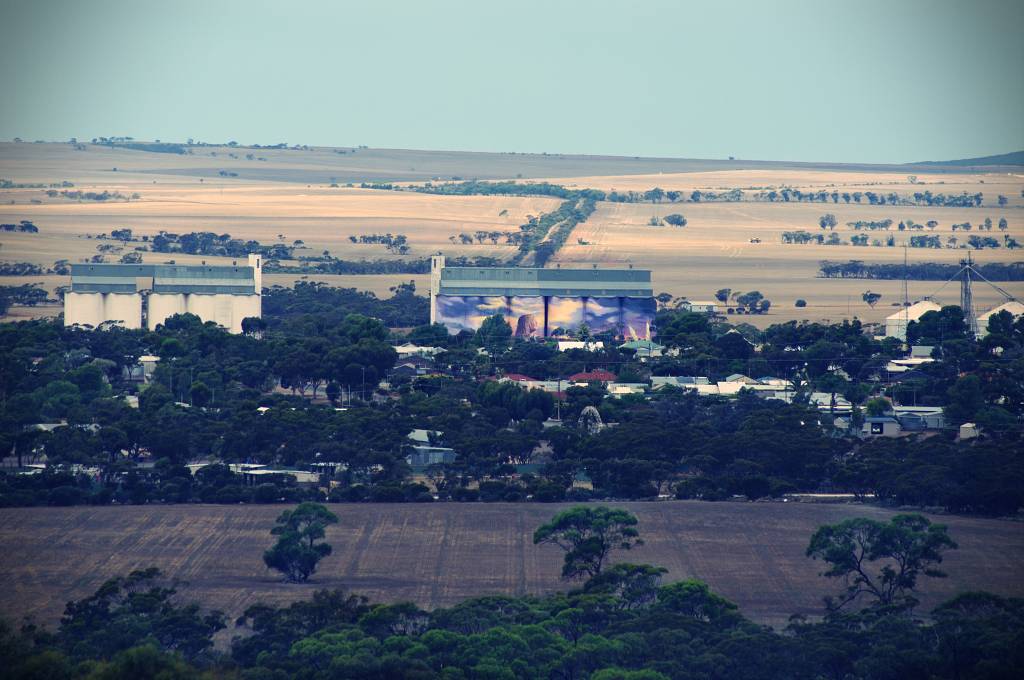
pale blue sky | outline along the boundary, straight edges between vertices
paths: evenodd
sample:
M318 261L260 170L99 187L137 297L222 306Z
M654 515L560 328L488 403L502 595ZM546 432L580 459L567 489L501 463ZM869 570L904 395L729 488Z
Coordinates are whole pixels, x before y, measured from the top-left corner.
M0 138L59 139L128 134L140 139L225 141L495 151L546 152L816 161L895 162L980 156L1024 149L1024 0L906 0L727 2L415 2L43 1L0 1Z

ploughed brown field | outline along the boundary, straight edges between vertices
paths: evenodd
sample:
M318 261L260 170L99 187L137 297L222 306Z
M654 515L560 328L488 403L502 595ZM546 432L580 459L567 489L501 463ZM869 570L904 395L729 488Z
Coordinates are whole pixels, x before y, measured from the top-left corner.
M186 582L184 597L235 616L257 601L281 603L308 598L316 588L345 588L380 602L412 601L426 608L449 606L469 597L490 594L542 594L570 587L558 578L563 553L555 547L532 545L533 530L567 505L479 504L390 505L332 505L341 522L327 530L333 551L307 585L286 584L263 566L261 554L272 542L269 530L283 506L178 506L23 508L0 510L0 571L6 578L0 593L0 615L15 621L27 615L42 623L55 624L68 600L89 596L105 579L153 565ZM885 519L896 513L869 506L820 504L663 502L614 504L636 513L645 545L617 558L667 567L669 580L697 577L740 606L746 616L766 624L783 625L791 614L820 615L822 596L836 591L839 585L818 575L823 565L803 556L808 540L817 526L857 516ZM1024 525L1013 521L952 516L931 518L946 524L960 547L943 562L949 578L921 580L923 611L959 592L982 589L1005 595L1024 596Z

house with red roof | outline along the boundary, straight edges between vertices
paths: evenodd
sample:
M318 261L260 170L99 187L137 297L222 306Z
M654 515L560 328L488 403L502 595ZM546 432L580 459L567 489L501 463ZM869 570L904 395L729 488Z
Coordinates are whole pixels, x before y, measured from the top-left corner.
M615 374L603 369L596 369L591 371L579 373L569 376L568 380L572 382L610 382L615 381L617 377Z

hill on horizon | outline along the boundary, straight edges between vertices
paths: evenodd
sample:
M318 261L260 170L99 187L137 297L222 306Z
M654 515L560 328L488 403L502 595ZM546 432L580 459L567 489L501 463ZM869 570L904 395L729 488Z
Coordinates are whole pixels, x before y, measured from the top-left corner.
M981 166L1020 165L1024 166L1024 150L1009 153L980 157L940 161L925 161L918 163L922 165L934 165L968 167Z

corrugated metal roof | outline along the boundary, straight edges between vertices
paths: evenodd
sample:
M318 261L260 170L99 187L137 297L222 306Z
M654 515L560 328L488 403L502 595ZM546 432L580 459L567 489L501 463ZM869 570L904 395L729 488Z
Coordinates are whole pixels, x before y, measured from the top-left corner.
M255 272L251 266L225 265L107 264L71 264L72 292L124 292L133 293L137 291L136 278L153 278L153 292L160 293L250 294L255 294Z

